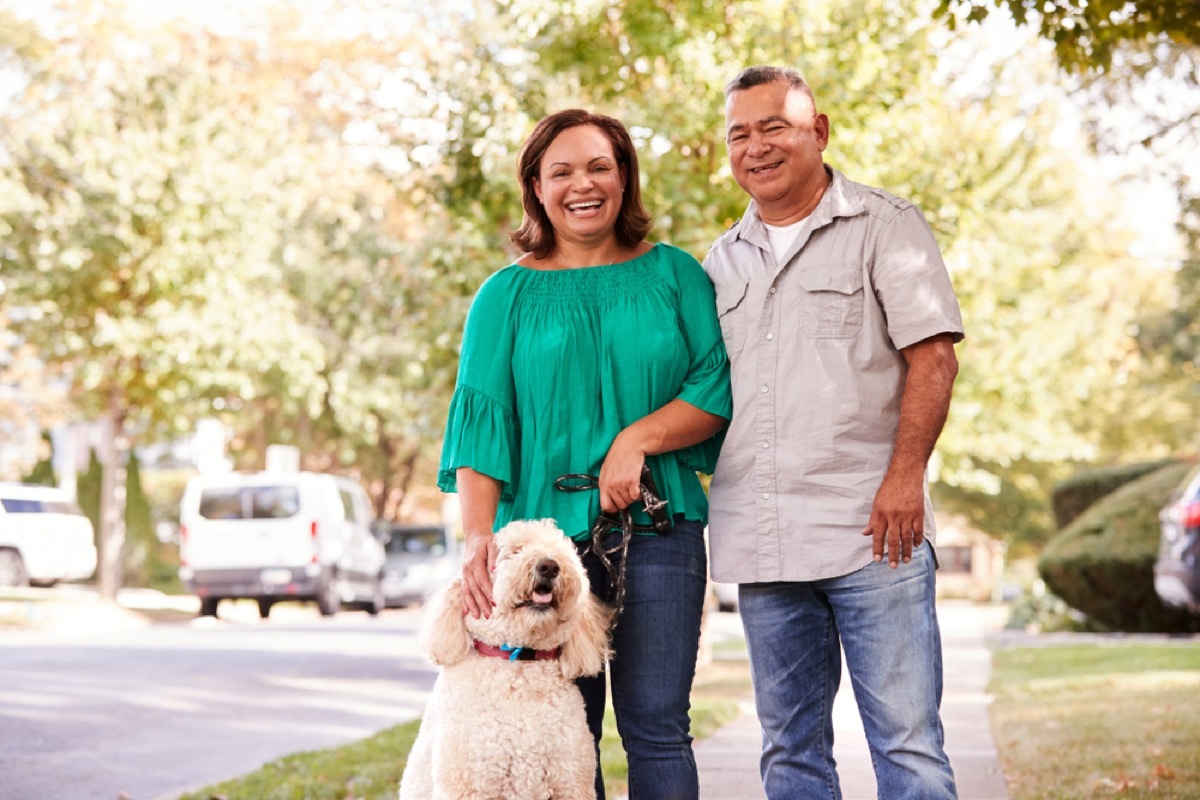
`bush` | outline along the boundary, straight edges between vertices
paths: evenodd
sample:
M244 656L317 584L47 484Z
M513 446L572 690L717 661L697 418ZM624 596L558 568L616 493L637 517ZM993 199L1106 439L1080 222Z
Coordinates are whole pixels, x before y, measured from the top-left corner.
M1171 464L1174 459L1084 470L1055 485L1051 492L1052 504L1056 525L1060 529L1064 528L1096 502L1126 484Z
M1153 588L1153 566L1157 556L1159 537L1158 513L1188 470L1188 464L1172 463L1125 485L1094 504L1049 542L1039 562L1039 571L1052 592L1094 621L1115 630L1135 632L1200 632L1200 617L1163 606Z

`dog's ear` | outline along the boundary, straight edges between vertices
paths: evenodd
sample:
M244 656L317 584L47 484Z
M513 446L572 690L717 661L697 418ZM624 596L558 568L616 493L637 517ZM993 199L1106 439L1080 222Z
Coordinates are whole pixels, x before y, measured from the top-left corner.
M444 590L433 596L423 619L420 635L421 646L436 666L447 666L455 664L466 658L471 649L471 639L467 627L461 599L461 579L456 579Z
M612 615L612 610L589 591L585 582L583 589L585 598L580 612L575 620L571 636L563 645L560 661L563 676L570 680L583 676L595 675L602 670L609 655L609 625Z

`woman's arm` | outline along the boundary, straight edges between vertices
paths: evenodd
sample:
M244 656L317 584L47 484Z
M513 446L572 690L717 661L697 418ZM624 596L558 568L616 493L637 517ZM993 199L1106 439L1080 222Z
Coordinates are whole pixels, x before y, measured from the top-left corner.
M707 440L724 428L728 421L723 417L706 412L683 400L675 399L627 427L614 440L600 470L600 498L602 510L608 513L616 512L641 499L640 486L641 471L646 456L672 452Z
M489 617L493 605L491 576L497 553L493 529L501 492L501 482L467 467L460 467L455 470L465 537L465 548L462 567L462 596L464 613L477 617Z

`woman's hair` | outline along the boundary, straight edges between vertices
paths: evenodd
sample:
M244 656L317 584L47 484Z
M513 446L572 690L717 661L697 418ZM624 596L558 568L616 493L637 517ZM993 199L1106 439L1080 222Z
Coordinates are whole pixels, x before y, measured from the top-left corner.
M558 135L569 128L586 125L595 126L608 138L616 161L625 179L621 207L615 226L615 236L622 247L632 248L641 243L652 226L652 219L642 205L637 154L630 136L621 122L613 118L579 109L568 109L550 115L539 121L521 149L518 159L518 176L521 186L524 215L521 226L510 234L511 241L524 252L532 252L537 259L549 258L556 247L556 238L550 220L535 191L534 184L540 173L540 166L545 153Z

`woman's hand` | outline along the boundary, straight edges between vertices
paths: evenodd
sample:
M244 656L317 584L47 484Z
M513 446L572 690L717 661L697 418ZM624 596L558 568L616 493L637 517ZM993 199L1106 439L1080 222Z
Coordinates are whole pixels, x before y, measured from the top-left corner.
M645 461L645 451L631 434L629 428L616 437L601 467L599 478L600 501L602 510L606 513L614 513L624 509L641 498L640 485L642 468Z
M464 613L476 617L489 617L493 606L491 574L494 570L497 552L493 530L501 489L501 482L467 467L459 467L456 473L462 513L465 541L462 569L462 603Z
M462 600L464 613L476 618L481 616L488 618L493 607L491 574L494 570L497 551L494 534L490 530L467 532L465 539L465 548L462 567Z

